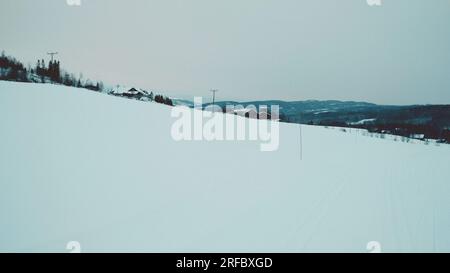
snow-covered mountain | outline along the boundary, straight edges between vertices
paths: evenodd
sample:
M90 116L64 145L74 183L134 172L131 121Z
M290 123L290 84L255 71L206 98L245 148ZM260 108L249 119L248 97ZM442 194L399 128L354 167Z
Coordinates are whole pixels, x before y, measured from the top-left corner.
M171 106L125 99L86 90L55 85L7 82L0 81L0 251L39 251L66 252L67 241L80 242L83 252L211 252L301 252L320 251L343 252L367 252L367 242L378 241L383 252L450 251L450 168L450 146L396 141L390 138L371 137L357 129L347 130L292 124L280 124L280 145L278 151L262 153L255 141L174 141L171 136L171 127L175 120L171 116Z

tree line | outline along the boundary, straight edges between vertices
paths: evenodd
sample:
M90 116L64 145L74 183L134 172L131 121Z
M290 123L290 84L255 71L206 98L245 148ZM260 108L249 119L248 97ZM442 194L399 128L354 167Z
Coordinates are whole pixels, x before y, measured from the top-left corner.
M27 82L29 81L27 68L25 68L23 64L14 58L5 55L5 54L4 50L1 54L0 59L0 80L12 80L22 82Z
M34 67L30 66L26 67L14 57L7 56L3 50L0 56L0 80L24 82L47 83L61 84L67 86L89 89L90 90L100 92L105 92L109 94L114 94L113 90L106 90L103 83L100 81L95 82L88 79L84 80L81 73L77 78L75 75L62 70L59 60L50 60L47 64L44 59L39 59ZM162 95L155 95L154 97L152 92L151 96L147 96L148 100L173 106L173 103L171 99ZM141 99L141 97L135 97L131 96L130 98Z
M93 82L89 79L83 80L82 75L76 77L75 75L62 70L60 66L60 61L56 60L52 60L46 63L44 59L39 59L34 67L30 66L26 67L19 61L13 57L6 55L3 50L0 56L0 80L16 81L21 82L50 83L54 83L69 86L89 89L95 91L103 91L103 82Z

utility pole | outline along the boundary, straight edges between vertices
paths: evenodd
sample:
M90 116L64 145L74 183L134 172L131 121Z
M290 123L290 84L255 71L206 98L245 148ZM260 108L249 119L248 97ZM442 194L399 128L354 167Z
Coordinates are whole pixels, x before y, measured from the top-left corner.
M303 158L303 147L302 143L303 145L302 130L302 124L299 124L300 139L299 143L300 141L300 160L304 159Z
M211 89L213 90L209 90L213 93L213 101L212 105L216 104L215 103L215 94L220 90L215 89Z
M213 90L209 90L213 93L213 103L212 103L214 106L215 102L215 94L220 90L215 89L211 89Z
M46 54L51 56L51 62L53 62L54 58L55 57L53 56L58 54L58 52L50 52Z

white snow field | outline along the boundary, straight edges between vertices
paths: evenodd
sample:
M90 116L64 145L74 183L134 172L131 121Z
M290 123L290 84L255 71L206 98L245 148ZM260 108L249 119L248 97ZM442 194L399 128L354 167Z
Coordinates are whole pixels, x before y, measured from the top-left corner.
M46 84L13 83L0 81L0 252L68 252L66 246L69 241L79 241L82 252L368 252L366 247L369 241L378 241L383 252L450 252L450 146L444 145L399 142L321 127L302 126L302 157L300 157L300 129L296 124L280 124L280 150L273 152L261 152L256 141L176 142L171 138L171 127L174 121L169 106L114 97L85 90Z

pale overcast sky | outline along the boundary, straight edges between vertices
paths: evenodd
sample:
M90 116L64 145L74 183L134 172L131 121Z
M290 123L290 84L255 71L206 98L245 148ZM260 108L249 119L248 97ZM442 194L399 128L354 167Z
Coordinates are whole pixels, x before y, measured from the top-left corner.
M218 99L249 100L274 99L294 100L319 99L357 100L386 104L450 104L450 0L383 0L382 7L369 7L365 0L83 0L80 7L67 6L66 0L0 0L0 48L21 60L34 64L36 59L46 57L45 53L50 50L58 51L62 66L71 71L112 84L117 83L158 90L177 97L210 96L208 89L219 88Z

